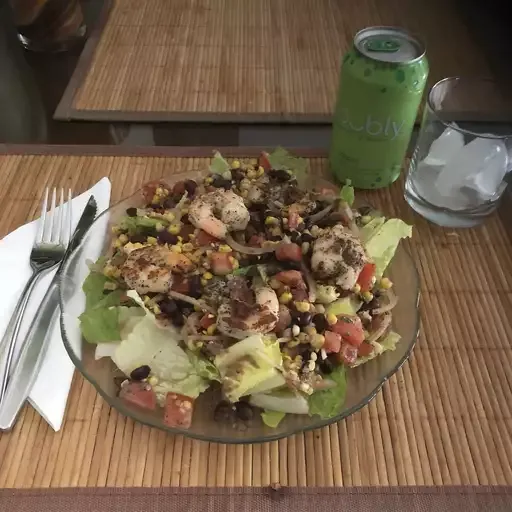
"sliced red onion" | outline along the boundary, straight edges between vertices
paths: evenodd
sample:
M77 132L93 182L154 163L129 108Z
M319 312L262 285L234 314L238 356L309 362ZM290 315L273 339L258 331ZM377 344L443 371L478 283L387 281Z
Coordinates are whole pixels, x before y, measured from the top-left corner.
M388 298L388 303L383 306L380 307L372 310L371 314L376 316L379 315L386 313L392 310L396 305L398 301L398 297L396 295L392 290L388 290L387 294L386 294Z
M202 301L196 299L178 292L171 290L168 293L169 296L174 298L178 300L181 300L190 304L198 307L203 310L213 314L216 314L215 310Z
M271 247L252 247L243 245L234 240L232 236L229 233L226 237L226 241L234 250L244 254L259 255L275 252L279 245L279 244L272 245Z

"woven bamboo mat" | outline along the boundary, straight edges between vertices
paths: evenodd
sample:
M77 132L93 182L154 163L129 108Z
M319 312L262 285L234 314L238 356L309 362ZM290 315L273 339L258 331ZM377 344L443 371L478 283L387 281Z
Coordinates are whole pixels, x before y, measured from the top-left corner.
M368 199L390 215L399 216L415 225L415 236L407 245L419 268L422 298L420 339L409 362L388 382L367 407L338 424L266 444L252 445L218 445L175 436L137 424L111 409L79 374L75 376L62 431L55 434L32 408L26 406L13 432L0 434L0 488L90 487L227 486L321 486L512 485L512 372L512 316L512 244L500 216L493 216L480 228L455 232L437 227L414 215L404 202L400 183L390 188L368 194ZM100 156L12 155L0 156L1 199L0 237L36 216L43 187L55 185L71 186L75 192L83 191L103 176L111 177L113 202L135 191L143 181L178 172L206 167L208 160L195 149L194 158L143 156ZM312 170L321 173L326 165L325 158L311 158Z
M105 11L99 24L93 31L73 77L56 112L56 118L119 121L306 122L329 122L335 101L341 58L359 29L374 25L399 25L417 34L426 44L431 68L430 85L448 75L489 75L485 57L463 21L454 0L363 0L356 2L349 0L167 0L106 0Z

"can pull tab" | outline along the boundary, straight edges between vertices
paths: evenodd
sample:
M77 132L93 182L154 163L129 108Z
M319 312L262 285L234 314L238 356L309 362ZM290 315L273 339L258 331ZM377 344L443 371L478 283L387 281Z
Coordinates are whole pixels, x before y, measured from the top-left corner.
M366 45L367 50L371 51L380 52L387 52L389 53L398 51L400 48L400 44L399 42L387 39L373 39L368 41Z

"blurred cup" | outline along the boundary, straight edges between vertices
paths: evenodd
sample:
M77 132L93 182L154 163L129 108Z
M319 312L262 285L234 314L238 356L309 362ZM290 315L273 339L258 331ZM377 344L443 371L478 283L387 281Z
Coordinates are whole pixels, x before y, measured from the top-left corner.
M82 9L78 0L10 0L19 39L25 48L29 50L55 52L67 50L75 43L85 36L86 30Z

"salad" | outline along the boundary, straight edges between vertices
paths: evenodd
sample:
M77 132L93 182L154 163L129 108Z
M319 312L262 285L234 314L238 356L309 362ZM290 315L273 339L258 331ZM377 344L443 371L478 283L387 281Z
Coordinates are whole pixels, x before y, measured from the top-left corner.
M221 398L213 416L219 421L250 420L258 412L266 425L276 427L286 414L306 414L329 418L338 415L344 403L347 371L395 348L400 336L391 330L393 309L397 302L391 280L383 275L401 239L411 236L412 228L399 219L388 219L369 207L354 208L354 191L349 182L339 190L327 186L309 190L307 161L278 148L271 154L263 153L258 160L228 162L216 151L209 170L198 180L187 180L168 185L164 179L148 183L141 188L145 207L132 206L114 227L111 248L107 255L89 266L90 272L83 285L87 305L80 318L82 334L87 342L96 344L96 358L109 357L124 374L118 396L134 406L162 412L166 426L186 428L191 425L197 397L210 388L221 388Z

